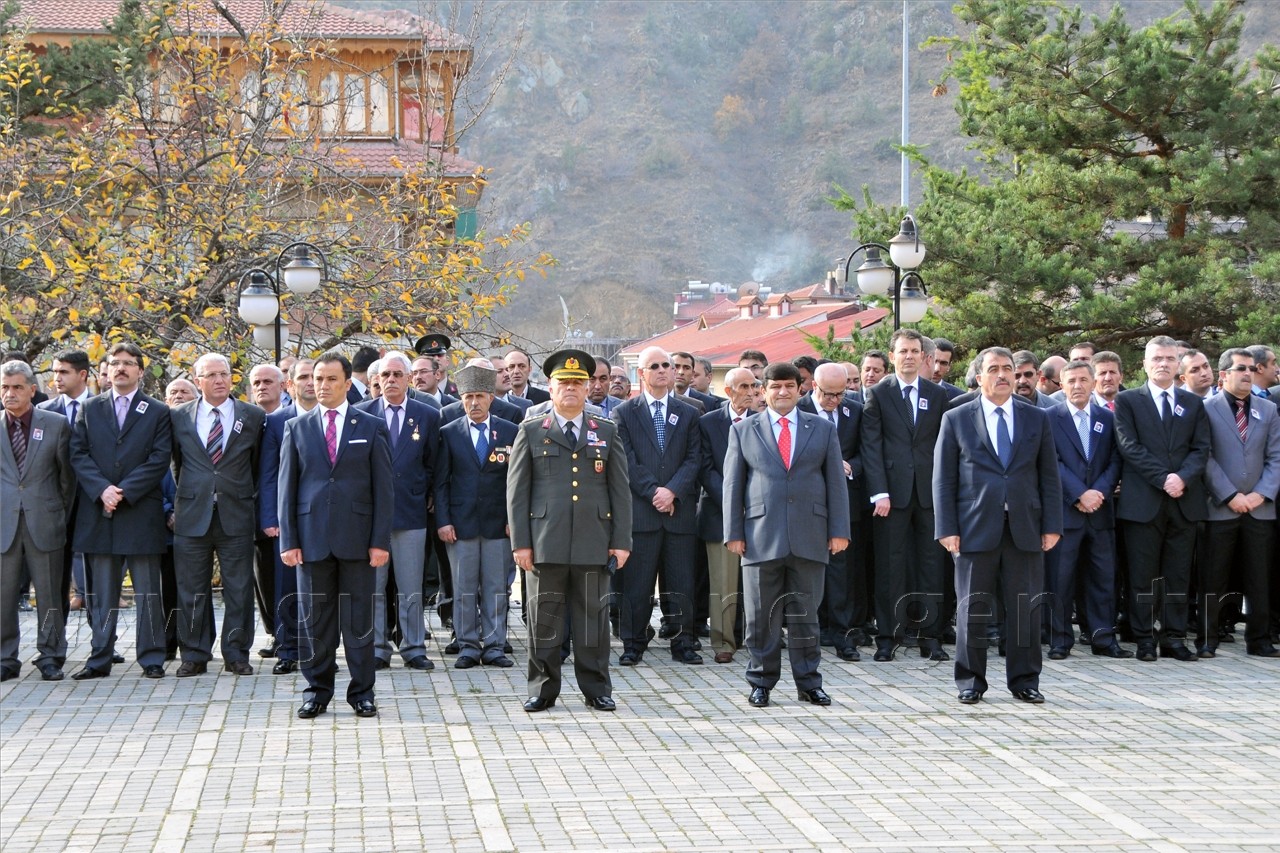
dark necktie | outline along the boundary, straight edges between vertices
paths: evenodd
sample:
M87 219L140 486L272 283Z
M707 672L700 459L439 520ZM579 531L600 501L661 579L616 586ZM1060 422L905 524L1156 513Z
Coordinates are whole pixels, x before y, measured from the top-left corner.
M1081 442L1086 461L1090 460L1090 430L1088 413L1084 411L1078 411L1076 414L1078 435Z
M7 417L9 430L9 435L19 477L24 474L27 451L27 439L19 419Z
M68 419L70 424L74 425L76 420L78 405L78 401L72 400L68 410Z
M564 427L564 434L571 447L576 447L577 437L575 431L573 421L566 421Z
M325 435L327 453L331 466L336 463L337 444L336 425L337 409L330 410L325 413L328 419L328 424L326 428Z
M1235 419L1238 433L1241 441L1245 442L1247 438L1247 417L1248 401L1236 401L1236 415Z
M206 443L206 450L213 464L218 464L223 454L223 428L221 423L219 410L215 408L211 411L213 422L209 431Z
M827 411L826 414L828 420L835 426L837 422L834 413L835 412Z
M916 421L916 412L912 400L912 394L913 386L908 385L903 388L903 400L909 412L911 423L914 425Z
M1170 401L1170 395L1167 390L1162 393L1162 417L1163 425L1167 434L1171 433L1173 424L1173 413Z
M390 441L391 449L394 451L398 443L399 434L401 429L400 422L401 405L393 405L389 407L392 414L390 428Z
M1011 437L1003 408L998 406L995 411L997 416L997 452L1003 467L1007 469L1012 459Z
M478 461L482 466L488 457L489 449L489 444L485 427L486 423L472 423L471 427L477 431L477 435L475 445L475 449Z
M661 401L653 401L653 420L658 446L661 453L665 448L665 420L663 416Z

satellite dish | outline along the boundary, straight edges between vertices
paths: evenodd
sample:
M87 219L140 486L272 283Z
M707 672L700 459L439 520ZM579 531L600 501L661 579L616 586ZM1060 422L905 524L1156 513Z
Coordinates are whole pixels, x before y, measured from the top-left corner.
M739 296L742 297L757 296L760 290L760 284L756 282L753 281L747 282L740 286L739 291Z

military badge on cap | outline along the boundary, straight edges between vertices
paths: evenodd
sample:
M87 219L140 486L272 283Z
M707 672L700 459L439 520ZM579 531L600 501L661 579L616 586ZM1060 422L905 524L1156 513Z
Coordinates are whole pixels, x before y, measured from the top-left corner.
M572 349L564 349L551 354L543 364L543 373L550 379L574 379L586 381L595 373L595 360L590 354L580 350Z
M421 336L414 344L414 351L420 355L433 356L444 356L451 347L451 341L447 336L437 333Z

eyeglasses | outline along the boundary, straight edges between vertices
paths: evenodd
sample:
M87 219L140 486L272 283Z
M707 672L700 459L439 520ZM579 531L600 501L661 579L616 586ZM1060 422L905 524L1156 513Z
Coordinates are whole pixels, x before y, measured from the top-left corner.
M137 367L139 363L133 360L114 360L114 359L107 362L109 367Z
M656 362L648 365L647 369L651 371L662 369L668 369L672 366L670 362Z
M1025 371L1014 374L1018 378L1027 379L1036 377L1036 371Z
M844 390L836 392L822 391L820 389L819 394L824 399L837 399L842 398L845 392Z
M384 378L403 378L406 374L402 371L381 371L379 375Z
M220 372L215 372L205 373L197 377L199 379L229 379L231 375L230 373L224 371Z
M1249 365L1238 364L1226 369L1230 372L1244 373L1247 372L1256 372L1257 368Z

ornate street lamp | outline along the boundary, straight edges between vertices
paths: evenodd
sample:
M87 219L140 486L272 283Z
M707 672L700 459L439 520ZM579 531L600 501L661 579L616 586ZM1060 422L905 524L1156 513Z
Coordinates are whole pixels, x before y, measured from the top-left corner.
M240 296L238 310L240 318L251 326L255 343L264 348L273 344L276 364L281 360L282 346L288 343L288 328L280 306L281 282L292 292L303 295L315 292L328 277L327 259L319 248L307 242L294 242L284 247L275 260L275 276L260 268L255 267L245 272L239 279ZM313 252L319 257L319 264L312 257Z
M852 260L860 253L864 253L864 261L855 272L859 291L867 295L890 296L893 303L893 329L898 330L903 322L913 324L922 321L928 307L928 297L924 280L915 270L924 260L926 248L919 235L914 219L909 215L902 219L899 232L887 245L873 242L859 245L848 257L844 265L844 282L848 281ZM885 263L884 254L889 255L890 263Z

